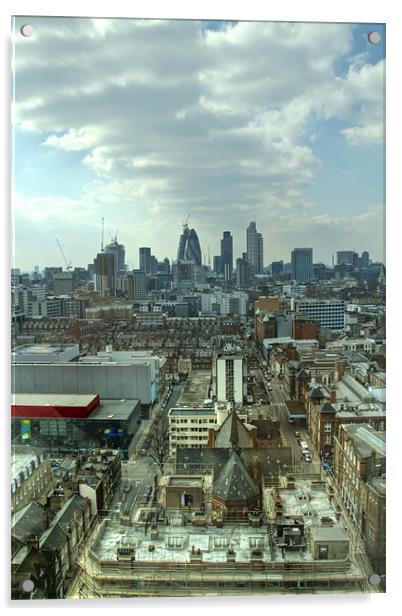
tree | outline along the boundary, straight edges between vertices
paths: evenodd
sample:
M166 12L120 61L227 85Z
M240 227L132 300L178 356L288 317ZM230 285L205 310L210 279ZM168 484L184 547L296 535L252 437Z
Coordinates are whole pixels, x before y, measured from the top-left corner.
M156 425L153 432L149 450L149 455L159 468L161 474L163 474L164 465L167 461L169 457L169 436L167 430L160 424Z

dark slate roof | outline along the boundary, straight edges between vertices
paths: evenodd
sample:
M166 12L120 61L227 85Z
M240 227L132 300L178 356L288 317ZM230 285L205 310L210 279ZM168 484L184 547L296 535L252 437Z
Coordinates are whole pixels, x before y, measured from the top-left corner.
M86 499L78 495L73 495L65 504L61 510L57 514L49 528L43 534L40 539L40 545L41 549L50 550L60 550L66 541L67 529L69 525L74 519L75 512L82 512L87 507Z
M182 448L178 447L176 451L176 474L185 474L202 473L207 466L213 468L214 477L217 477L223 468L229 457L231 450L226 448L215 448L211 449L207 448Z
M321 409L320 413L334 413L336 412L334 408L329 402L325 402Z
M225 448L223 447L231 448L237 446L242 448L249 447L253 445L252 439L247 429L237 415L236 411L232 411L225 419L217 431L215 438L215 446L219 448Z
M233 450L228 460L218 478L214 483L213 491L213 495L229 501L246 501L259 495L259 491L257 486L237 452Z
M269 447L267 448L253 448L243 449L241 452L241 456L243 461L250 472L254 463L257 463L259 473L259 477L266 477L277 476L280 471L287 467L293 466L292 447L277 447L275 448Z
M324 396L320 388L316 387L315 387L310 391L309 396L310 398L317 399L324 398Z
M39 537L45 529L44 512L44 508L36 502L31 502L13 515L12 520L12 538L23 544L27 541L28 535L33 534Z

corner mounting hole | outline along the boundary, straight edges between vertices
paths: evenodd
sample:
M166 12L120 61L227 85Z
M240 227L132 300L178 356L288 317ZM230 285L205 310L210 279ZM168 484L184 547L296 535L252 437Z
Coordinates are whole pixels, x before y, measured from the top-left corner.
M369 583L374 586L378 586L381 582L381 577L379 574L375 573L374 573L370 575L368 579Z
M24 24L20 29L21 34L25 37L30 37L33 35L34 31L34 30L33 26L29 24Z
M31 580L24 580L22 584L22 589L26 592L32 592L35 586L33 581Z
M381 40L381 36L379 32L375 31L368 33L368 41L372 44L378 44Z

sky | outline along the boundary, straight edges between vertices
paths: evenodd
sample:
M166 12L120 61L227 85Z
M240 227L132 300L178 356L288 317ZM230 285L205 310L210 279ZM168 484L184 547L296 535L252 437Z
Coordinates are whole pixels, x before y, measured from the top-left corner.
M182 224L190 215L190 226L196 228L204 255L218 255L223 230L232 231L235 258L245 251L247 225L253 219L264 238L264 264L279 259L289 261L293 247L312 246L314 261L329 263L337 250L368 250L372 259L384 261L384 126L385 30L382 25L308 23L164 21L152 20L16 17L14 28L13 112L14 178L13 210L14 264L24 270L64 264L55 238L75 267L90 264L101 247L101 218L105 219L105 244L115 235L125 246L128 265L138 268L138 247L150 246L157 259L175 258ZM33 37L23 37L18 29L27 22L34 26ZM369 31L380 32L382 41L375 46L367 40Z

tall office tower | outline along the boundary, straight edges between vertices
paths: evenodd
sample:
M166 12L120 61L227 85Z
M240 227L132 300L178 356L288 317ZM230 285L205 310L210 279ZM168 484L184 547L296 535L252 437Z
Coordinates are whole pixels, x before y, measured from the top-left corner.
M125 272L125 249L124 245L118 243L117 238L117 233L116 236L112 239L111 243L105 246L105 253L109 254L113 254L115 259L115 277L117 280L118 274L123 275Z
M221 240L221 253L222 265L224 276L225 282L230 282L232 277L233 267L233 238L228 230L223 232L223 237Z
M365 251L363 251L360 260L360 267L368 268L369 266L369 252Z
M284 264L283 260L279 260L281 261L275 261L271 263L271 271L272 275L281 274L284 272Z
M298 282L309 282L312 280L313 268L313 252L312 248L295 248L291 253L291 271L292 279Z
M151 274L156 274L158 270L158 261L154 255L151 255Z
M250 266L250 275L263 273L263 239L262 234L257 232L256 227L255 221L251 221L247 230L247 260Z
M151 248L147 247L140 247L139 250L139 270L147 274L151 274Z
M149 286L149 281L148 277L146 273L140 270L133 270L128 276L128 286L127 290L128 294L128 299L137 300L142 300L147 299Z
M180 237L177 256L177 261L193 261L198 266L202 266L202 255L201 248L198 236L194 229L190 229L187 222L183 226L183 231Z
M115 294L115 256L111 253L102 252L98 253L94 261L94 267L95 289L103 296L111 296Z
M250 281L250 268L249 264L246 259L242 258L238 258L236 261L236 287L240 288L244 288L248 286Z
M356 265L357 263L358 255L355 251L351 250L347 250L349 251L338 251L337 254L337 264L345 264Z
M222 274L222 259L221 255L218 255L213 257L213 271L217 274Z

